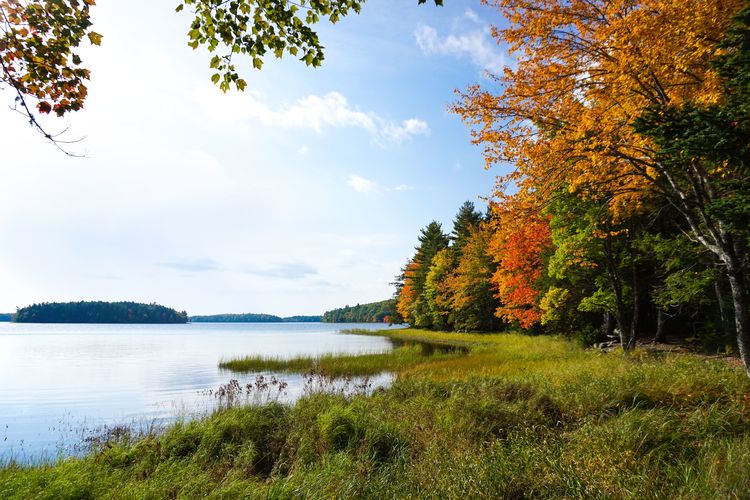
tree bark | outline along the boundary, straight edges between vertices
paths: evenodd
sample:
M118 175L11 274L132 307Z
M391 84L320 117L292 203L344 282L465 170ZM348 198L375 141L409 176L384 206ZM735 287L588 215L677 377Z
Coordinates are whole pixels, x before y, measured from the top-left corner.
M750 319L747 309L747 293L744 276L741 268L738 263L732 262L736 265L728 265L727 273L729 281L734 310L736 334L739 353L749 377L750 375L750 369L749 365L750 359Z
M660 343L666 343L666 332L664 327L666 320L666 316L663 309L659 306L657 309L657 327L655 337L655 342Z
M722 331L725 336L728 336L728 323L727 316L726 307L724 299L724 287L722 287L722 281L725 273L723 269L719 269L719 274L714 284L714 288L716 296L719 309Z
M613 335L614 327L612 315L608 312L604 312L603 317L603 323L602 328L603 334L606 339Z

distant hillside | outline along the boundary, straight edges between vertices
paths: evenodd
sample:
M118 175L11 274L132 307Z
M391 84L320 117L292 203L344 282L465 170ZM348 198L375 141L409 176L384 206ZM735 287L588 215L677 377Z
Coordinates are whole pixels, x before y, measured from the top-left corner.
M20 323L126 323L149 324L170 324L187 322L187 315L185 311L179 312L171 308L153 303L148 304L129 302L81 301L79 302L34 304L20 309L13 315L13 321Z
M395 299L390 299L385 301L363 304L358 304L355 306L346 306L342 308L326 311L323 316L323 322L337 323L348 322L377 323L400 323L401 319L395 311Z
M322 322L322 316L318 315L316 316L296 316L284 317L283 320L285 322Z
M12 321L12 313L0 313L0 322L8 322Z
M224 314L208 315L192 316L188 319L192 322L261 322L265 323L278 322L283 322L282 318L278 316L267 314L245 313L247 314Z
M210 315L192 316L189 318L191 322L238 322L261 323L299 322L321 322L321 316L302 316L280 317L275 315L251 313L245 313L243 314L224 314Z

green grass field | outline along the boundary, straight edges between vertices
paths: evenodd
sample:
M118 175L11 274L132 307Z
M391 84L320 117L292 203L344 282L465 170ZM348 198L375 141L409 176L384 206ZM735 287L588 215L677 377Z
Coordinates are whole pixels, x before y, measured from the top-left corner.
M269 364L246 369L305 371L312 366L350 374L387 370L398 374L392 388L369 395L309 394L290 407L278 404L223 409L202 420L176 424L161 435L111 441L89 456L36 467L6 466L0 470L0 498L236 498L388 498L392 497L475 498L744 498L750 490L750 382L742 370L724 362L697 356L638 352L626 358L618 353L589 352L564 339L515 335L461 335L409 330L385 333L401 339L468 346L470 351L425 354L410 344L389 354L363 356L359 373L357 357L346 356L290 361L286 366Z

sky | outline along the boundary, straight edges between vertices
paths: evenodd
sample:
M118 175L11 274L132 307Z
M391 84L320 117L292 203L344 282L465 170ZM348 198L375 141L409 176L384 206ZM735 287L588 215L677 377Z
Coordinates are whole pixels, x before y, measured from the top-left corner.
M487 72L498 73L509 60L505 48L490 37L490 25L503 23L496 12L476 2L448 0L443 8L407 0L377 0L364 4L361 15L348 16L335 25L321 23L317 29L326 52L322 68L310 68L291 57L266 59L261 71L252 69L249 60L237 65L248 89L224 94L210 82L209 53L186 46L190 13L174 13L175 2L99 2L92 10L95 31L103 35L102 47L85 47L81 54L92 75L85 108L62 119L50 118L44 125L54 132L69 126L67 137L84 139L70 148L86 157L69 158L47 143L16 113L0 110L0 130L3 146L0 208L0 312L11 312L30 303L81 300L129 300L160 303L193 314L256 312L282 315L317 314L336 307L383 300L394 294L390 283L413 252L420 229L436 219L448 233L458 207L467 199L485 209L481 197L490 194L498 169L485 170L480 147L471 144L469 129L447 110L456 90L477 83L493 88ZM0 89L0 99L10 106L14 97L8 89Z

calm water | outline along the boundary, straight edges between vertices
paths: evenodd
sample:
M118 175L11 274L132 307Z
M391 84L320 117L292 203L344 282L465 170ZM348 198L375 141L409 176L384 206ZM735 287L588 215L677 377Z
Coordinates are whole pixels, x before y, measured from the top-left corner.
M255 380L256 374L235 374L218 368L219 360L251 354L272 355L286 357L302 354L384 352L392 347L384 337L348 335L337 333L342 328L388 328L384 325L360 324L287 323L260 324L256 323L198 323L183 325L124 325L28 324L0 323L0 461L11 457L23 463L79 452L83 438L103 427L124 424L143 426L209 410L215 403L215 398L204 393L236 377L242 384ZM288 401L298 397L303 388L303 377L285 374L279 376L290 385L280 399Z

